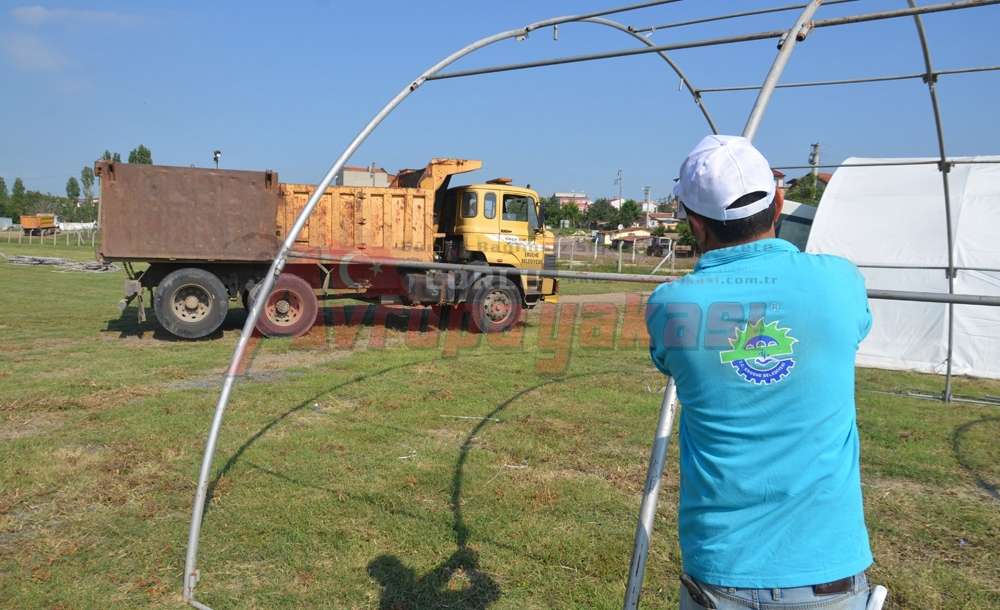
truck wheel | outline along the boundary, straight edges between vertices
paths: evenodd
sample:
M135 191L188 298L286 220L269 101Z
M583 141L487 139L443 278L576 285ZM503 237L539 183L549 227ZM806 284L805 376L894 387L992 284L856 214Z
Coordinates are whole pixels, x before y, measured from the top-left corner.
M270 337L297 337L306 334L314 324L318 313L318 301L311 285L299 276L283 272L276 280L269 297L265 303L256 327L263 335ZM259 295L259 283L250 294L250 305Z
M154 299L154 312L161 325L172 334L181 338L194 339L209 335L220 327L228 312L228 294L224 285L213 273L197 268L182 268L169 273L156 287Z
M523 309L520 292L510 280L502 276L488 276L479 280L473 288L472 299L465 305L469 315L469 320L472 328L484 333L502 332L513 326L520 318Z

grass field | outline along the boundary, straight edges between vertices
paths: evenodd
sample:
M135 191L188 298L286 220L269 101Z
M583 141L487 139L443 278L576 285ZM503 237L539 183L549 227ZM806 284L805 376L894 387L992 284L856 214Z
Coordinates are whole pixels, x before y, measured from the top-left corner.
M606 308L580 311L580 330L568 346L565 326L554 341L548 317L533 313L518 334L501 340L429 328L407 332L407 318L391 311L384 323L339 326L297 341L261 341L245 379L237 386L222 433L203 533L199 598L213 608L460 609L619 608L663 377L651 367L633 314L613 349L608 343ZM179 592L194 483L221 376L242 323L242 310L233 310L219 335L196 343L176 341L117 312L122 274L59 273L51 268L0 264L0 520L0 608L183 608ZM876 559L871 578L893 591L888 608L1000 608L1000 415L996 407L939 403L894 395L895 390L941 391L939 377L860 369L858 395L866 508ZM676 540L677 456L671 451L642 608L675 608L679 556ZM0 252L87 258L87 248L0 245ZM959 394L1000 395L1000 383L959 379Z

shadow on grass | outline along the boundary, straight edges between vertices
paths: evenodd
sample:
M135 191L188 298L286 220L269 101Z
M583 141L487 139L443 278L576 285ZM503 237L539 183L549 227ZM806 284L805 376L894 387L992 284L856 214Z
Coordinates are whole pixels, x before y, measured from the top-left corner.
M196 339L182 339L172 334L160 326L151 307L146 308L146 322L140 322L137 317L138 310L134 305L126 308L120 317L107 320L104 332L118 333L118 338L123 339L131 337L144 338L148 333L153 339L172 342L207 341L221 339L225 331L240 330L245 320L244 310L240 308L231 308L223 322L217 330L207 336Z
M381 555L368 564L368 574L382 586L379 610L428 610L442 608L457 608L463 610L483 610L499 599L502 593L498 584L479 568L479 553L469 545L469 529L463 515L461 499L464 479L464 467L477 436L506 409L525 395L546 386L578 378L610 373L610 370L591 373L583 373L547 380L519 391L494 407L490 412L481 418L465 438L461 446L453 475L450 502L453 518L452 528L455 536L457 549L452 555L424 576L418 578L413 569L406 566L397 556Z
M995 500L1000 501L1000 491L997 484L986 481L965 456L961 446L963 436L972 428L978 425L994 422L1000 422L1000 417L995 416L991 416L967 422L957 427L954 431L952 437L952 446L953 452L960 466L972 475L975 479L978 486Z
M469 330L467 315L455 310L436 311L430 308L416 307L395 307L361 303L320 307L315 328L343 326L352 327L381 327L399 332L433 332L447 330ZM226 331L240 331L246 319L246 310L241 307L231 307L219 328L209 335L196 339L180 339L160 326L151 307L146 308L146 322L139 322L137 306L128 306L118 318L107 320L104 332L118 333L119 338L137 337L142 339L149 333L155 340L172 341L204 341L221 339ZM518 325L524 325L524 311Z
M501 597L500 586L489 576L480 570L478 554L470 548L459 548L448 558L424 576L418 578L412 568L408 568L395 556L383 555L370 562L367 569L369 575L383 587L378 610L434 610L442 608L469 610L485 610ZM461 588L452 588L457 576L461 581Z
M384 368L372 373L359 375L329 387L313 395L274 418L243 442L229 458L208 485L205 510L206 516L211 507L213 496L219 482L239 461L245 452L249 448L270 430L289 417L307 407L323 396L349 385L374 378L390 372L426 363L425 359L412 362Z
M450 500L456 549L451 555L426 574L418 577L415 571L394 555L384 554L373 559L367 566L367 572L382 588L379 610L429 610L443 608L466 610L485 610L501 597L502 591L498 583L480 568L478 551L469 546L470 531L462 513L462 495L465 465L477 436L509 406L531 392L546 386L584 377L622 373L616 369L570 375L549 379L519 391L497 405L477 422L462 443L453 473ZM311 405L314 401L332 392L352 384L372 379L388 373L428 362L421 360L381 369L372 373L359 375L329 387L280 414L262 427L237 448L209 484L205 515L209 510L215 490L220 481L241 459L246 451L269 431L292 415ZM294 484L336 493L337 491L298 480L253 464L248 464L252 468ZM463 358L494 357L487 353L462 355Z

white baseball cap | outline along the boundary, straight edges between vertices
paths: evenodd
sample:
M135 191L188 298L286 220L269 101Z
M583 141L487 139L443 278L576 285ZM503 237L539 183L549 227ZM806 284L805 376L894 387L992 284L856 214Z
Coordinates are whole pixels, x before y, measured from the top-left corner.
M679 216L684 217L683 207L705 217L722 221L742 219L767 209L774 198L776 186L772 170L764 156L745 138L740 136L710 135L702 139L683 162L678 182L674 186L673 193L684 204L679 209ZM747 205L736 208L729 207L740 198L754 192L765 192L766 196Z

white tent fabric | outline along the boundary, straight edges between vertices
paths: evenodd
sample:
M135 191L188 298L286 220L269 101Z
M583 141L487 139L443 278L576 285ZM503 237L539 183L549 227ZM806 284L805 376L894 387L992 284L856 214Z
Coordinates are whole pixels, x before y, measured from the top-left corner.
M813 224L806 251L840 255L859 265L869 288L947 293L949 285L944 271L948 264L945 209L941 175L936 164L869 167L840 167L825 190ZM954 164L949 175L954 243L954 265L959 268L954 285L954 293L1000 296L1000 236L996 233L1000 218L1000 164ZM872 300L873 328L859 350L858 365L944 374L947 365L948 305L941 304ZM953 344L952 373L1000 379L1000 307L956 305ZM935 159L885 159L849 158L843 165L885 162L927 162ZM955 160L1000 161L1000 157L969 157Z

